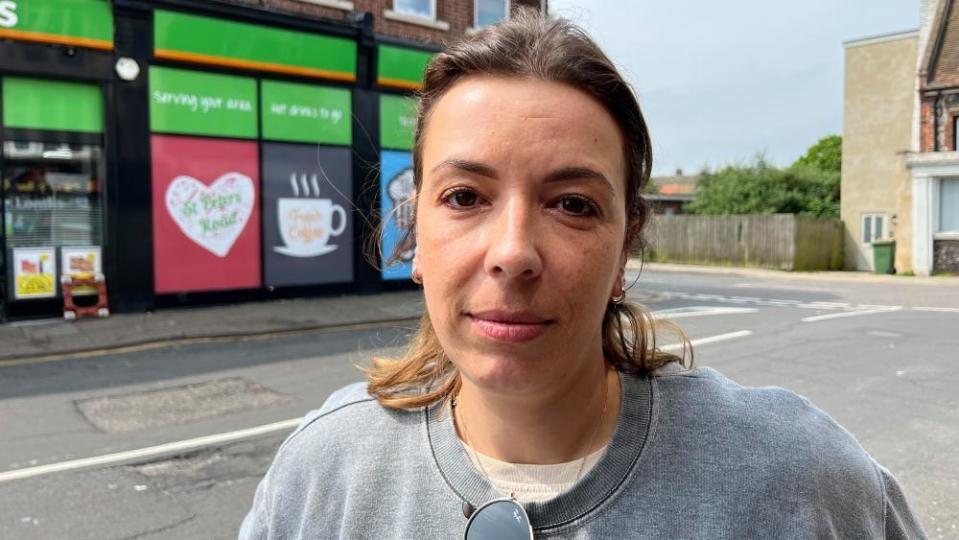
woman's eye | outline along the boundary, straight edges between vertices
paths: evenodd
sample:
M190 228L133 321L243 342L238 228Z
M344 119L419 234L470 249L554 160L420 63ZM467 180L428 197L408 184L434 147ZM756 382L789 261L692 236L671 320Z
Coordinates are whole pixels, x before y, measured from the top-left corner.
M582 197L567 196L560 200L560 208L566 213L577 216L588 216L598 214L594 204Z
M476 192L469 189L458 189L452 191L445 195L443 199L446 204L454 208L463 209L471 207L477 204L478 198Z

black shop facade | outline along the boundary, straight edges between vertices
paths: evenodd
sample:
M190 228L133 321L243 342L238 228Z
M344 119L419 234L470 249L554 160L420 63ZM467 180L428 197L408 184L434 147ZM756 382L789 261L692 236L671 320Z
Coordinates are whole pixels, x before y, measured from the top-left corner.
M182 1L32 0L0 14L0 151L2 231L0 238L0 320L7 321L62 315L62 277L94 272L105 276L111 312L135 312L167 307L350 293L359 294L410 287L409 253L395 266L371 265L364 250L376 229L376 216L391 216L384 228L382 251L388 254L410 223L401 203L413 193L411 145L416 105L411 96L433 51L416 44L374 35L369 13L344 21L307 20L254 8Z

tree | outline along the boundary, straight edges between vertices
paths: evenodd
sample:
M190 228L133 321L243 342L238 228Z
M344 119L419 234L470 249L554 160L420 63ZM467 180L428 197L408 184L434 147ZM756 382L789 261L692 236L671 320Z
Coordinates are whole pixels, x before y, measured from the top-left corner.
M786 169L779 169L769 163L760 155L753 163L727 166L715 172L704 171L697 188L695 199L684 208L692 214L759 214L790 213L823 218L836 218L839 214L839 171L829 171L805 164L799 164Z
M791 167L810 167L824 171L829 171L840 173L841 169L841 152L842 138L838 135L830 135L822 138L810 147L805 154L796 160Z

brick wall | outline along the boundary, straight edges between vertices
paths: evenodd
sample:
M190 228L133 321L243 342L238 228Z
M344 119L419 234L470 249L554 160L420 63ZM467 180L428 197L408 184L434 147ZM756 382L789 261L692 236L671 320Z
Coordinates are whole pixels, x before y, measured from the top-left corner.
M393 0L352 0L355 11L372 13L374 17L374 31L378 34L423 43L440 45L463 34L466 30L473 27L474 0L436 0L437 8L437 19L449 24L449 31L440 30L421 25L388 19L383 16L384 11L393 7ZM306 17L340 21L348 15L346 11L298 0L227 0L232 3L244 5L258 5L273 11L282 12ZM538 9L540 4L539 0L511 0L511 9L515 10L521 6L527 6Z
M959 274L959 240L934 240L933 272L937 273L942 272L954 273Z
M959 10L953 4L945 18L945 26L940 44L939 54L934 65L934 70L931 83L937 86L959 86Z
M944 151L957 151L954 139L955 119L959 114L959 94L953 93L959 86L959 9L951 3L939 4L938 10L949 8L949 12L938 14L943 17L941 34L937 25L932 25L927 47L935 46L934 40L941 36L935 58L931 58L930 64L920 67L923 74L920 81L920 138L919 143L921 152ZM930 2L930 14L934 6L935 2ZM938 118L936 118L937 102L939 106Z

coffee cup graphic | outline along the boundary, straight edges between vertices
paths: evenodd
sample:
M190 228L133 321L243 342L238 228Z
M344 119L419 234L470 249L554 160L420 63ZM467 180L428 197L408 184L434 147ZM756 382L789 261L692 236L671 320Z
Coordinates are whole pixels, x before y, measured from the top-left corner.
M278 198L277 204L279 233L285 245L274 247L275 252L292 257L313 257L326 254L336 250L339 246L329 244L331 238L341 235L345 231L347 224L347 215L345 209L330 199L295 197ZM295 178L291 176L291 182L295 183ZM294 194L299 195L298 188ZM313 183L316 185L314 176Z

